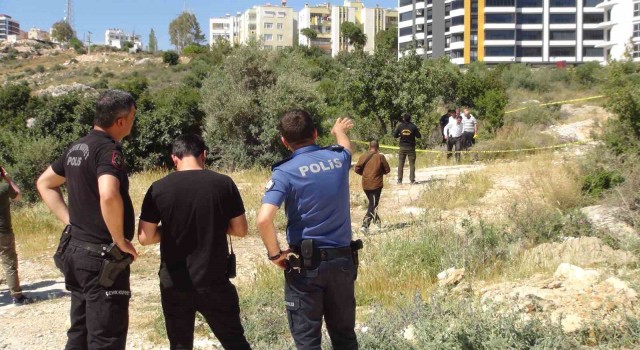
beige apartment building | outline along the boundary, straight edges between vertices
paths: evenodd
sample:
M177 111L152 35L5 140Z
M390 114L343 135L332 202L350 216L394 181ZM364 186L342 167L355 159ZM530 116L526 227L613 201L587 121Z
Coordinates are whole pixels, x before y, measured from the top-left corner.
M309 28L313 30L317 33L317 37L314 39L309 39L300 32L298 42L300 46L318 47L327 53L331 53L331 33L332 29L331 24L331 5L328 3L312 6L307 5L298 13L298 25L301 31L305 28Z
M361 0L345 0L343 6L333 6L331 18L332 24L331 34L332 44L332 55L335 56L341 51L350 51L353 49L340 34L341 25L345 22L352 22L361 27L367 37L367 42L363 51L371 53L375 47L375 36L379 31L398 27L398 13L395 9L373 8L366 8Z
M209 32L210 44L213 44L219 38L223 38L241 44L245 44L253 40L260 42L265 49L281 49L287 47L293 47L298 40L297 33L297 13L290 7L286 6L286 1L283 1L282 5L265 5L255 6L235 16L228 15L221 18L210 18Z

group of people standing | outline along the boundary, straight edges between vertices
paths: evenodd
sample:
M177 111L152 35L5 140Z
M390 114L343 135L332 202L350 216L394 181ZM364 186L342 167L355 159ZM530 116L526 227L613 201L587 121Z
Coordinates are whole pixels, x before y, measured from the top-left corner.
M278 126L283 145L292 152L291 156L273 166L257 218L257 227L266 248L268 260L283 270L285 285L284 304L291 333L297 349L321 349L322 325L324 320L334 349L357 349L354 288L358 267L358 250L362 248L362 241L352 241L349 188L349 175L352 153L348 132L354 125L349 118L338 118L331 131L337 144L323 148L316 144L318 134L310 114L300 109L284 113ZM70 322L65 349L125 349L129 324L130 264L138 258L138 253L131 241L134 237L134 209L129 192L128 174L121 140L131 133L136 111L135 101L129 93L110 89L98 97L93 128L87 135L72 143L37 180L37 187L45 204L65 226L54 260L64 275L66 288L71 292ZM195 314L201 313L224 349L250 349L241 321L238 292L229 279L235 277L235 254L227 248L232 236L243 237L249 232L244 204L237 186L230 177L205 169L206 145L199 135L186 134L173 141L170 154L176 171L151 184L145 196L139 216L138 239L141 245L160 243L160 264L159 271L160 297L171 349L193 349ZM282 203L288 220L286 235L288 248L282 248L276 236L275 217ZM14 297L20 298L18 287L11 286ZM61 189L64 184L68 190L66 200ZM16 197L16 193L9 188L7 196Z
M464 108L464 112L460 114L460 108L448 109L448 113L442 116L440 120L440 126L443 139L443 143L446 143L447 151L447 159L451 158L452 154L452 151L455 151L456 162L460 162L460 152L467 150L474 145L478 135L478 124L476 118L470 113L469 108Z

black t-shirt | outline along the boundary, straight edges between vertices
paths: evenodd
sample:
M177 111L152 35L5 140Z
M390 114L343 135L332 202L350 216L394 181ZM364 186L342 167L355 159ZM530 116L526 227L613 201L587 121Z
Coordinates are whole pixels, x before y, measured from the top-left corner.
M416 141L414 140L417 138L421 138L421 135L416 125L410 122L402 122L398 124L394 133L394 138L400 138L399 143L399 147L410 148L415 148Z
M160 277L162 286L183 289L201 289L227 283L226 266L228 251L226 234L230 220L245 213L242 199L236 185L230 177L207 170L187 170L175 172L153 183L147 192L143 202L140 220L152 223L162 223L161 244L161 265Z
M100 198L98 184L98 177L102 175L111 175L117 177L120 182L120 193L122 197L124 206L124 215L123 226L125 238L131 240L134 234L135 224L133 205L129 193L129 182L121 145L104 132L92 129L89 134L73 143L51 166L53 170L57 175L65 177L68 191L68 196L70 221L73 226L72 234L75 238L90 243L103 244L112 242L112 238L104 221L100 206Z
M448 114L444 114L446 115L441 116L440 121L440 125L441 129L444 129L449 122L450 115Z

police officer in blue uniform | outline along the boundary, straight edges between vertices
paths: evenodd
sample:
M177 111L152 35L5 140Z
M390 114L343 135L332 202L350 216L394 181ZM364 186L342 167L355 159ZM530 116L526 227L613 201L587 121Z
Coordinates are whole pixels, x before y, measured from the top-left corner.
M306 111L295 110L286 113L280 120L279 127L283 144L293 152L292 156L274 165L272 176L266 186L266 190L257 219L257 225L271 262L285 270L285 303L290 329L297 349L321 349L321 333L323 317L334 349L358 349L355 331L355 306L354 285L357 273L357 246L352 243L349 188L349 171L352 155L352 147L346 132L354 126L349 118L338 118L331 131L338 144L324 149L316 145L317 131L310 115ZM274 219L277 211L284 202L288 221L286 233L289 249L282 250L277 239Z
M60 221L67 225L58 248L62 261L58 264L64 275L66 288L71 292L70 328L67 333L66 350L87 349L95 350L104 349L114 350L125 348L128 328L130 289L130 270L127 262L137 258L137 252L131 242L135 226L133 205L128 192L129 186L127 170L120 141L131 132L135 117L136 107L133 97L128 93L116 90L109 90L100 95L97 102L93 129L85 136L74 142L39 178L37 186L44 202ZM68 195L68 207L61 191L61 186L66 183Z

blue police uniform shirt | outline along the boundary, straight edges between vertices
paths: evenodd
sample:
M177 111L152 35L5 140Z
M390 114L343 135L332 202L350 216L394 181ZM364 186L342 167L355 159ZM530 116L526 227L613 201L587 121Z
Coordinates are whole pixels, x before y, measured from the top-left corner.
M296 150L290 158L274 166L271 180L267 183L266 190L262 203L275 205L279 207L285 202L285 210L288 221L287 230L287 240L290 245L299 245L302 239L313 239L319 248L345 247L350 245L351 239L350 201L349 190L349 170L352 156L349 151L339 146L334 146L327 148L322 148L316 145L311 145Z

